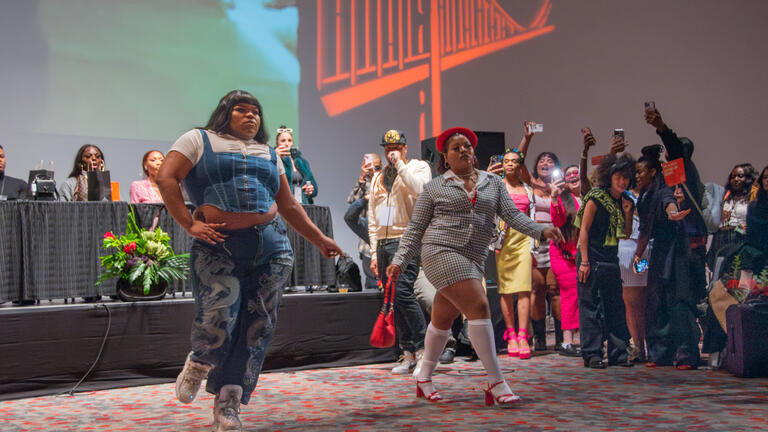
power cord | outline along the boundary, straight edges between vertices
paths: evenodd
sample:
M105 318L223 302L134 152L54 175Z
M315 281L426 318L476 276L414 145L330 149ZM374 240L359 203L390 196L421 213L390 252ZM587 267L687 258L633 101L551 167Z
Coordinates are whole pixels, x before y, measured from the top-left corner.
M71 390L67 392L62 392L57 394L56 396L60 396L65 394L69 397L73 396L73 395L76 390L84 381L93 370L100 359L104 349L111 327L111 311L105 303L100 303L94 307L102 306L107 311L108 315L108 319L106 331L103 338L102 342L95 360L93 362L89 369Z

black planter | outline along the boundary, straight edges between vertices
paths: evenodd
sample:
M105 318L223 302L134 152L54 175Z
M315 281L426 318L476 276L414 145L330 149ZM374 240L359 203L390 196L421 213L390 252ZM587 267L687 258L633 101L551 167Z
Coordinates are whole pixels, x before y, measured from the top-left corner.
M116 287L118 297L123 301L130 302L159 300L165 297L168 286L167 282L161 281L159 284L150 286L150 290L148 294L144 294L143 286L139 284L133 284L126 279L120 278L117 282Z

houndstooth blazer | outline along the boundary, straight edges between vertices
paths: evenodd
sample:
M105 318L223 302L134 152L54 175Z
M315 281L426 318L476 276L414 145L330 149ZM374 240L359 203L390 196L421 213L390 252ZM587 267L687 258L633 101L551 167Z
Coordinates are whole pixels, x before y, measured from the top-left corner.
M545 226L534 222L526 215L520 212L510 197L500 177L488 173L477 187L477 202L473 206L464 188L457 183L448 179L443 175L438 176L425 185L424 190L415 203L413 214L392 263L401 267L410 262L419 254L422 244L428 244L452 247L462 254L469 245L471 238L474 244L482 244L486 248L495 234L496 215L500 216L510 227L538 240Z

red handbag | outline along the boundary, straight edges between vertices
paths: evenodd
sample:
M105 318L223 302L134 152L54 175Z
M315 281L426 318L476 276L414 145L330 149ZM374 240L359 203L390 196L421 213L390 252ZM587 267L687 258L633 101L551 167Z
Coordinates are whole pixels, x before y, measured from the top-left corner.
M380 348L387 348L393 346L395 341L395 331L393 315L393 299L395 288L394 281L391 279L386 283L383 303L380 311L370 336L370 344L375 347Z

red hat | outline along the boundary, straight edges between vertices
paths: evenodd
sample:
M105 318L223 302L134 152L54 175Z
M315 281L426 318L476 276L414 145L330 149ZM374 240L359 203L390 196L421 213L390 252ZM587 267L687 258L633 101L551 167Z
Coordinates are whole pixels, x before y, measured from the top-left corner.
M475 133L471 130L463 127L454 127L448 129L444 131L437 137L436 142L436 148L438 152L443 153L444 144L449 138L456 134L461 134L467 138L475 149L477 145L477 137Z

